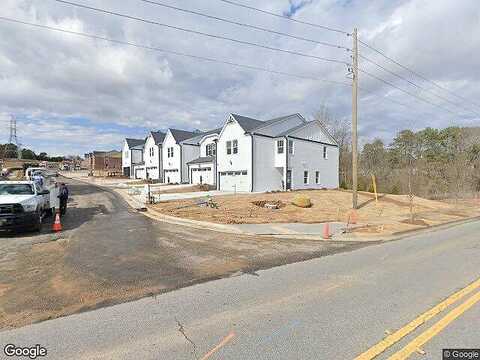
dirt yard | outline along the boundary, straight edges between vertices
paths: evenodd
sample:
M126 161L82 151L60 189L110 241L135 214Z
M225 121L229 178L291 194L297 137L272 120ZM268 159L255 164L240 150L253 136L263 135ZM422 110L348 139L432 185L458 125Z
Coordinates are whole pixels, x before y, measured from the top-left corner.
M313 190L309 191L301 191L259 194L245 194L233 196L221 196L213 197L214 202L218 204L218 209L197 206L198 199L191 199L162 202L154 206L157 211L168 215L196 220L225 224L298 223L315 223L331 221L342 221L347 222L351 212L351 193L347 191L331 190ZM465 200L457 202L435 201L418 198L414 198L414 223L410 222L409 198L404 195L380 195L378 204L375 203L374 194L359 192L359 199L358 222L365 225L354 231L368 233L391 233L429 226L480 215L480 200ZM291 204L293 200L297 195L305 195L311 199L312 207L308 208L301 208ZM260 206L265 203L276 203L281 206L277 209L271 209Z

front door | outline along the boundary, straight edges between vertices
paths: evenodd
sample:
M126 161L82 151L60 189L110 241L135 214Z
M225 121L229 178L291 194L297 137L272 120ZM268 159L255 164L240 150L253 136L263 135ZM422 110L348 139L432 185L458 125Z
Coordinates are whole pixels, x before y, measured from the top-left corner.
M286 190L291 190L292 176L292 170L287 170L286 179Z

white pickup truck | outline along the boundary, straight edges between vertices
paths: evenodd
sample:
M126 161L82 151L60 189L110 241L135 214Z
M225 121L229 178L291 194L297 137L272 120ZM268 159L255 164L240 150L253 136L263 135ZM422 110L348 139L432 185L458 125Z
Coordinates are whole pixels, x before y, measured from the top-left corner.
M32 181L0 181L0 232L5 231L14 231L31 229L37 231L41 230L43 219L46 213L54 210L56 204L55 200L51 205L51 191L40 186Z

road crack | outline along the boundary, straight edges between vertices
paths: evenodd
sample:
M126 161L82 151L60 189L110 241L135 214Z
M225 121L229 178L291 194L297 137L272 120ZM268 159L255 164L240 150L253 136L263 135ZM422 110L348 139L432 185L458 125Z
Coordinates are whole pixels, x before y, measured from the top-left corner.
M198 360L199 358L197 352L197 346L194 341L189 338L185 331L184 327L177 318L176 316L175 319L175 320L178 326L178 330L183 336L192 346L193 347L192 351L192 355Z

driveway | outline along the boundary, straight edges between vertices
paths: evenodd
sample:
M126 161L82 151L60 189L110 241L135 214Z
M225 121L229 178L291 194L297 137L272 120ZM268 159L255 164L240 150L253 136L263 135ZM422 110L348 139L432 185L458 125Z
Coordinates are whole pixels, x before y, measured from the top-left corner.
M46 224L42 234L24 234L0 238L0 329L13 328L31 323L162 293L201 282L246 273L254 275L257 270L354 249L366 245L328 243L321 241L260 238L206 231L158 222L146 217L132 209L113 191L90 184L72 180L67 180L72 196L67 215L63 220L65 231L60 234L51 234L49 230L50 224Z

